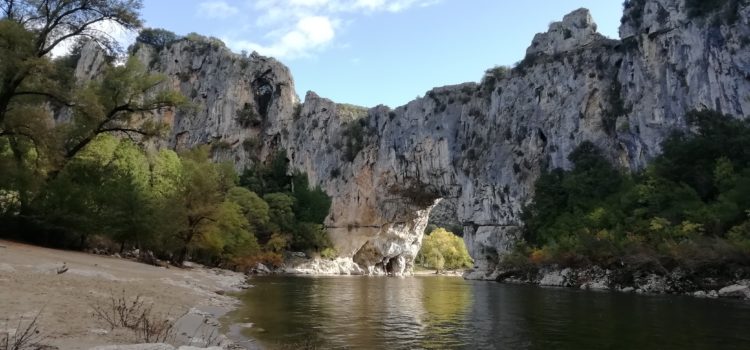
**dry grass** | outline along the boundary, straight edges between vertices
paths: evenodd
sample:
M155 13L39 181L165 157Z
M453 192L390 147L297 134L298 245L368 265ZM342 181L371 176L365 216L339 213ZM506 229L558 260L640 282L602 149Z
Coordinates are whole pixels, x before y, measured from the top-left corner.
M173 341L176 336L174 326L174 319L167 315L158 313L153 311L153 304L147 304L139 294L134 298L128 299L123 291L121 295L117 297L112 295L107 302L93 305L91 307L96 318L106 323L112 329L121 328L129 330L133 333L136 341L148 343L152 343Z
M191 336L183 332L184 339L178 339L180 331L176 326L178 320L188 313L183 314L177 317L172 317L168 314L155 312L153 304L147 302L139 295L132 298L127 297L124 290L119 296L112 295L103 303L95 304L91 306L94 316L99 320L104 322L111 330L122 329L130 331L133 336L133 340L140 343L169 343L174 344L187 342L179 345L193 345L197 341L202 346L220 345L221 335L213 328L209 334L202 331L207 327L205 318Z
M6 327L11 323L9 319L5 320L3 329L0 329L0 350L16 350L39 349L46 347L40 343L45 340L45 337L38 327L38 322L42 311L40 311L29 321L24 323L24 318L20 316L15 330L11 331Z

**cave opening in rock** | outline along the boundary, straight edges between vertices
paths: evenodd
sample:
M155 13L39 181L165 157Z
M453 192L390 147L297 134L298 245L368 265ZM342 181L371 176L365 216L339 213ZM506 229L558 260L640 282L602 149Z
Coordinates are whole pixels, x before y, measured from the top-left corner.
M265 78L261 77L254 80L252 84L255 95L255 101L258 109L258 113L261 115L264 120L268 117L269 108L273 97L274 90L273 86L269 80Z
M385 272L390 275L391 274L392 274L395 272L396 268L395 264L396 258L389 258L391 259L387 259L387 261L385 265Z

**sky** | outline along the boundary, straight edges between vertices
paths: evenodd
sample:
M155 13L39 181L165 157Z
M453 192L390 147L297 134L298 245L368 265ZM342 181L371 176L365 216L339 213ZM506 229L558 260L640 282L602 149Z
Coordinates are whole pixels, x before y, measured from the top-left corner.
M434 87L480 80L484 71L498 65L512 65L522 59L534 35L546 31L550 23L561 20L565 14L582 7L590 9L600 33L616 39L622 11L622 0L300 0L145 0L142 15L147 27L163 28L183 35L192 32L220 38L235 52L245 50L275 57L290 68L300 99L309 90L338 102L370 107L380 104L396 107L404 104Z

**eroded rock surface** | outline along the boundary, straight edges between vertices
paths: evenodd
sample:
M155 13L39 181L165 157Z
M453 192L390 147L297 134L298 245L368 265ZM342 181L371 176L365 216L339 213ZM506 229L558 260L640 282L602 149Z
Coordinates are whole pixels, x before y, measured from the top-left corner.
M711 109L740 117L750 112L750 5L740 0L735 22L716 19L717 13L689 20L684 0L633 0L626 7L618 41L596 33L596 25L586 9L576 10L535 37L525 59L511 70L494 69L480 82L437 88L395 110L381 105L370 110L339 104L309 92L300 106L289 70L278 61L256 55L241 58L215 43L184 40L160 50L142 45L135 53L154 71L169 75L171 86L182 91L198 107L193 110L169 112L159 116L173 125L165 146L180 148L212 143L215 158L233 160L238 169L267 157L273 150L284 149L293 168L304 171L334 199L326 224L339 255L353 260L369 273L408 271L419 248L431 208L443 197L455 203L455 216L477 267L471 275L475 278L496 278L499 261L521 236L520 214L532 195L534 181L544 169L571 167L566 157L578 144L589 140L604 150L608 158L624 169L638 170L660 151L659 144L674 128L685 128L684 112L695 109ZM82 64L91 64L96 58L82 58Z

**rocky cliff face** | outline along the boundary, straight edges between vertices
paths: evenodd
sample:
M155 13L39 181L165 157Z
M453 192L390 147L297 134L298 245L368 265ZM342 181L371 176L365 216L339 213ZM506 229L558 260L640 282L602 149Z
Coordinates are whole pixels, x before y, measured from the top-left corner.
M628 0L618 41L606 38L596 32L596 26L587 10L576 10L534 38L525 59L512 69L493 68L481 82L436 88L419 98L393 110L382 105L369 110L335 103L310 92L299 105L288 69L273 59L258 56L240 57L216 43L185 40L160 50L141 45L135 53L155 71L169 75L171 84L190 98L197 108L162 116L174 126L166 145L177 148L212 143L216 159L232 159L240 169L253 161L261 161L274 149L285 149L292 167L307 172L312 183L319 184L334 200L326 225L340 255L351 258L370 273L408 271L418 250L431 208L442 199L449 199L463 228L465 241L478 267L472 278L493 278L498 262L520 236L522 208L531 197L535 179L545 169L570 166L566 156L583 141L592 141L606 151L611 160L625 169L638 170L660 151L659 144L672 129L685 127L684 112L694 109L711 109L741 117L750 113L750 8L748 1L725 1L725 9L690 19L684 0Z

